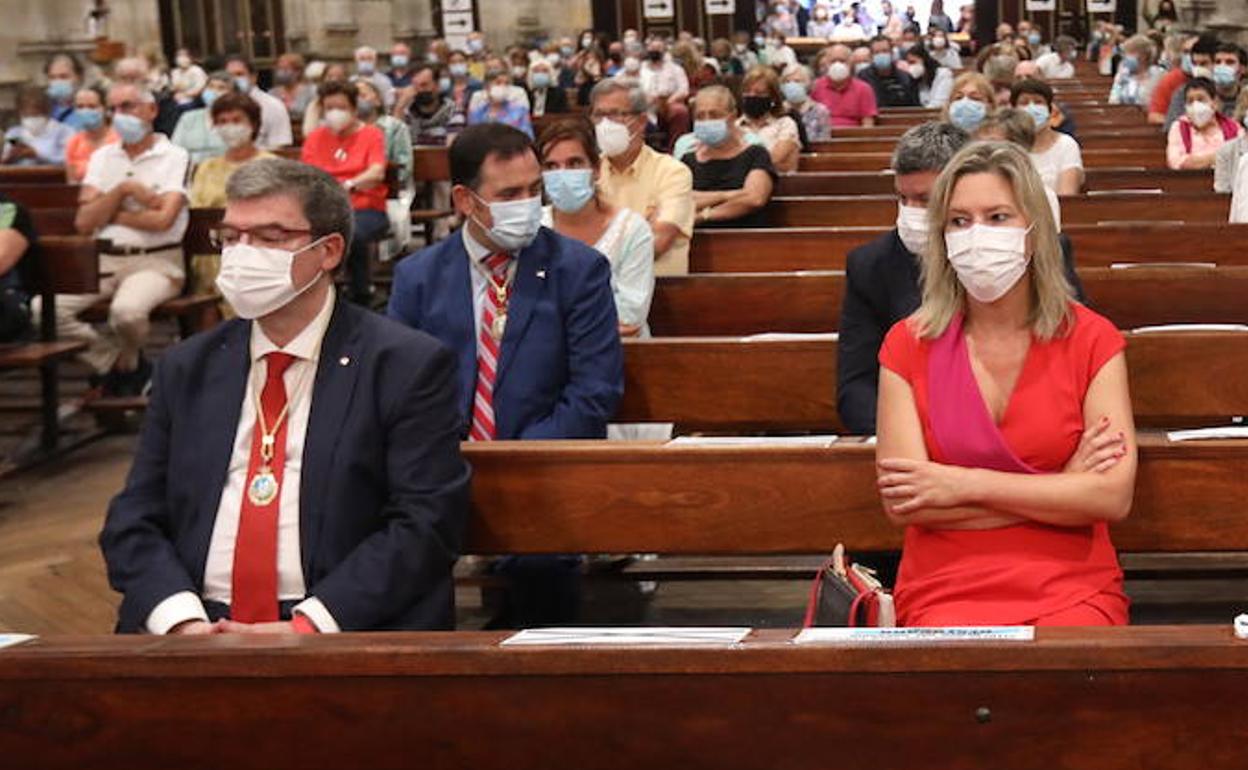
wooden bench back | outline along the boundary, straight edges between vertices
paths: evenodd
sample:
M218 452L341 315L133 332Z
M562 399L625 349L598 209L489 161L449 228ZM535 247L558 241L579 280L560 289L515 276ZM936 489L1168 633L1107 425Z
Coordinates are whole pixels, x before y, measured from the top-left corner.
M0 167L0 186L7 190L9 185L18 184L57 184L66 182L66 167L49 165L29 166L6 165Z
M1125 129L1121 131L1107 130L1092 132L1087 136L1080 134L1079 142L1083 152L1120 149L1149 151L1163 158L1167 139L1157 129L1151 129L1142 134L1135 129ZM835 138L831 140L813 143L809 149L810 153L890 153L894 151L897 138L890 136L872 137Z
M1156 191L1160 193L1197 193L1210 192L1213 188L1212 174L1206 170L1166 170L1131 168L1102 168L1086 170L1085 190L1092 193L1110 191ZM847 195L891 195L895 193L894 178L892 172L800 172L781 176L775 187L775 196Z
M804 153L799 160L799 171L887 171L891 164L891 152L875 152L871 153ZM1166 167L1164 148L1151 149L1095 149L1083 153L1084 168L1118 167L1129 166L1162 170Z

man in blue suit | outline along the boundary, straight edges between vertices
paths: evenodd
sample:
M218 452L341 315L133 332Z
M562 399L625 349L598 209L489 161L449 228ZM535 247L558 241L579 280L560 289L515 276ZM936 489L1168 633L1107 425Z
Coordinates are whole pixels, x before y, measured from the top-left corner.
M378 629L447 629L454 625L452 571L467 519L469 470L461 456L455 357L431 338L335 298L331 274L341 261L351 236L351 210L345 191L326 173L291 160L256 160L235 172L227 185L228 204L217 237L224 250L218 287L241 317L178 345L161 358L135 460L123 491L112 501L100 540L112 586L122 593L118 631L151 633L324 632Z
M430 334L457 353L460 368L459 395L466 436L471 440L603 438L623 391L623 363L608 263L602 253L540 225L542 180L538 156L526 134L503 124L481 124L462 131L449 150L453 203L467 224L443 241L406 258L396 266L389 310L391 317ZM577 557L504 558L497 567L512 578L512 589L496 624L524 626L566 622L575 616Z

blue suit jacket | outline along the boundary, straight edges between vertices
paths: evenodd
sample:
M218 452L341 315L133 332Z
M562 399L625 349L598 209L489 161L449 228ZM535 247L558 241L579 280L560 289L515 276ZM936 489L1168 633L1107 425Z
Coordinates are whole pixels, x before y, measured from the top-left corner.
M501 439L603 438L623 392L623 359L607 259L594 249L543 227L532 244L520 251L494 388L496 438ZM432 335L456 353L459 361L459 404L468 426L477 373L477 346L469 261L460 230L439 243L408 256L396 266L389 308L390 316Z
M299 492L301 560L307 593L320 599L344 631L374 629L429 629L454 627L452 570L467 522L469 471L460 453L454 357L433 340L339 299L323 341L312 396ZM112 587L123 594L117 631L141 632L153 607L172 594L187 590L201 594L208 549L231 455L250 367L250 322L235 319L177 345L160 358L138 448L124 490L112 501L100 539Z

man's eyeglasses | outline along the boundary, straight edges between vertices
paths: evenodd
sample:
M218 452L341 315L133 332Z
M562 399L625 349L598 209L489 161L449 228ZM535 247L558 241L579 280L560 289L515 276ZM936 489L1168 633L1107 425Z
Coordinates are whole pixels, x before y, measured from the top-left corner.
M220 249L238 244L244 235L248 236L251 244L261 247L278 247L285 246L300 236L313 234L310 229L292 229L283 227L279 225L268 225L251 228L239 228L226 225L220 225L209 230L209 240L213 247Z

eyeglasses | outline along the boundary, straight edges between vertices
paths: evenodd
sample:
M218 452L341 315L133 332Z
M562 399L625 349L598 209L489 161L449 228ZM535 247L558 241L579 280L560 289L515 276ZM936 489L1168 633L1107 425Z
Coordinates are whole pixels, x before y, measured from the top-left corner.
M238 228L226 225L219 225L209 230L209 240L213 247L220 249L238 244L244 235L248 235L250 243L260 247L278 247L286 245L291 241L299 236L312 234L311 229L292 229L283 227L279 225L266 225L253 228Z

